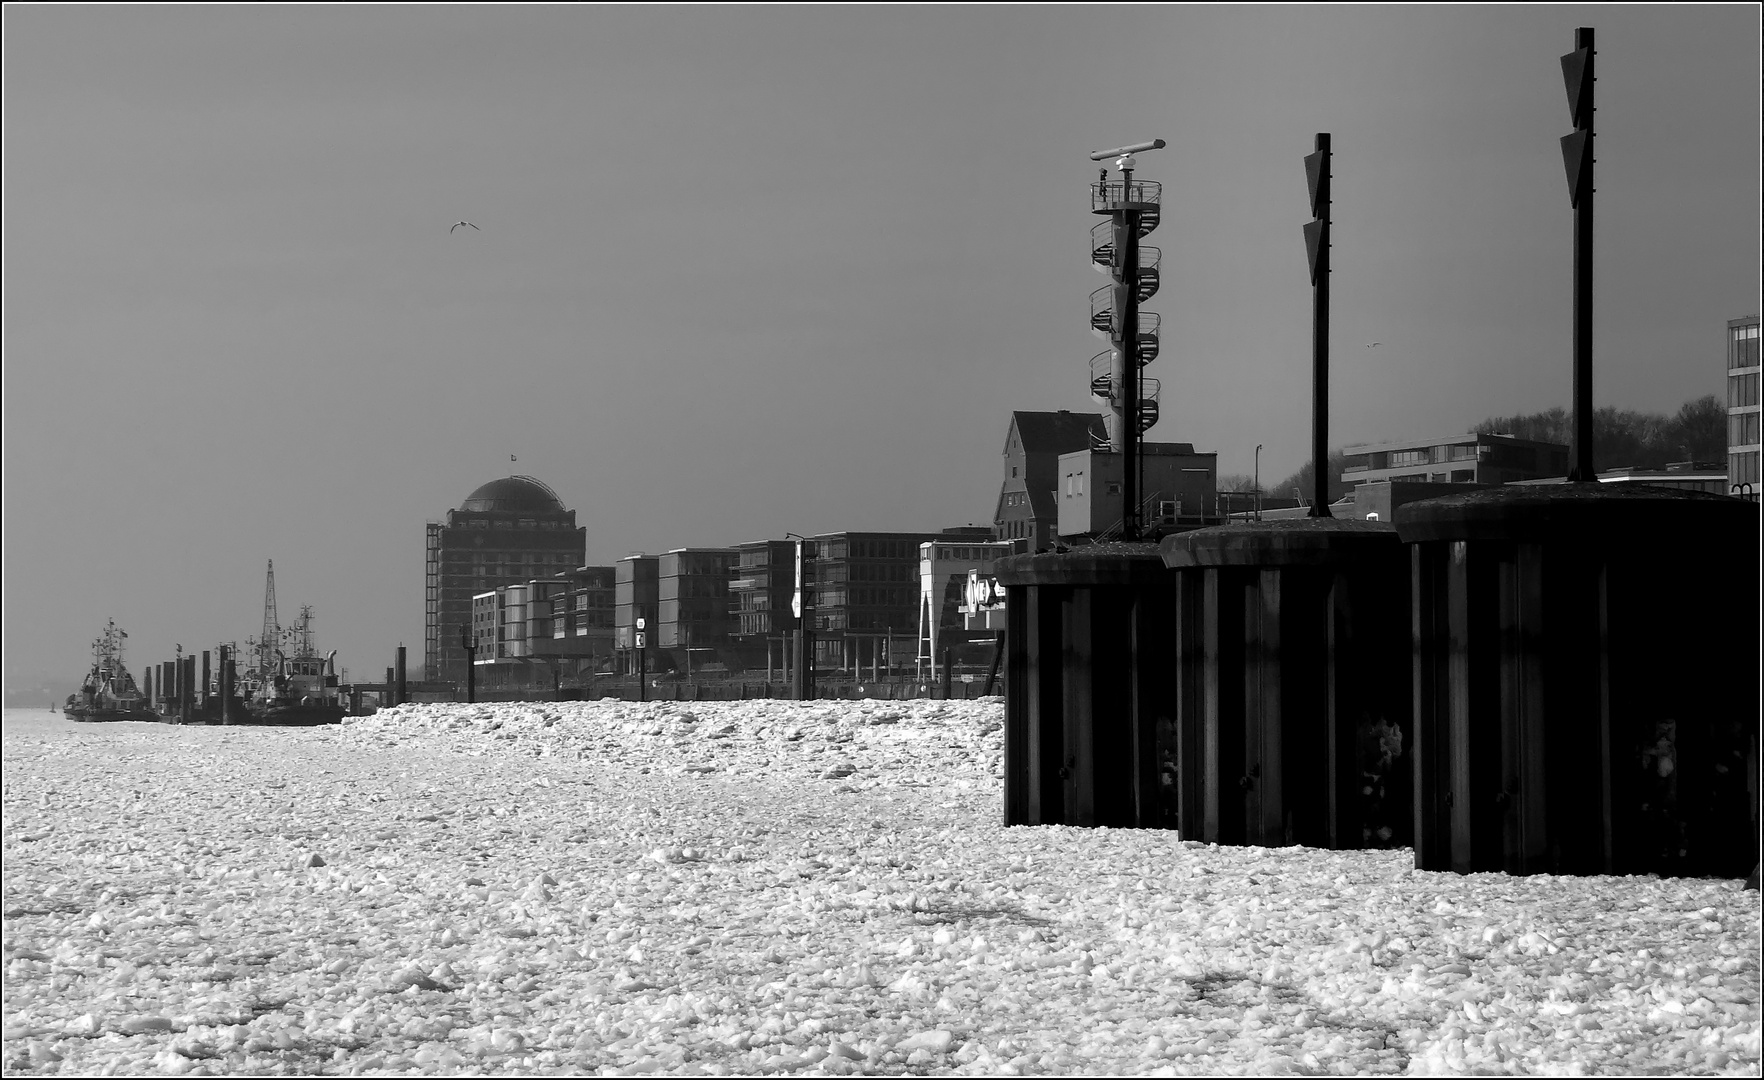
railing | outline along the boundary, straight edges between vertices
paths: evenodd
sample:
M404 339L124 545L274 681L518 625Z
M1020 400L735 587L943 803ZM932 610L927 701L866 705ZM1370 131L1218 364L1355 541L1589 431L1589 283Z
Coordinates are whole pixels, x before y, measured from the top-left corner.
M1136 180L1131 182L1117 180L1091 183L1092 211L1103 211L1121 208L1134 208L1145 205L1155 205L1161 202L1161 184L1153 181Z
M1113 364L1115 350L1108 349L1091 358L1090 365L1092 396L1104 402L1112 403L1114 396Z
M1106 219L1097 223L1091 230L1091 253L1093 263L1100 268L1114 268L1117 264L1117 254L1114 241L1114 221ZM1139 265L1142 272L1148 269L1156 269L1161 259L1161 248L1142 244L1139 248Z
M1124 525L1124 518L1118 520L1100 533L1096 539L1098 543L1120 538ZM1160 491L1155 491L1142 501L1139 507L1139 519L1143 522L1147 508L1162 500L1164 494Z
M1094 331L1110 338L1121 338L1120 313L1114 304L1114 292L1117 286L1111 284L1097 289L1090 295L1091 309L1091 325ZM1142 364L1155 357L1158 351L1156 339L1161 326L1161 317L1159 313L1140 310L1137 314L1137 326L1140 345L1140 358ZM1146 346L1150 338L1150 349L1148 354Z

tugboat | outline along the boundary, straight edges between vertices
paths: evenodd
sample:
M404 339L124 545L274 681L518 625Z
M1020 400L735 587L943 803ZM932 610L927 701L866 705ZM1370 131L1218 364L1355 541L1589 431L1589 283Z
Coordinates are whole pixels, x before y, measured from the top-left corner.
M311 606L302 606L297 625L283 634L292 646L292 656L283 654L280 649L264 649L246 705L252 722L259 724L305 726L340 723L345 713L334 666L335 650L321 656L314 651L311 632Z
M68 718L77 722L158 721L159 717L151 710L123 662L123 642L128 635L111 620L100 637L93 642L93 664L78 692L67 697L63 711Z

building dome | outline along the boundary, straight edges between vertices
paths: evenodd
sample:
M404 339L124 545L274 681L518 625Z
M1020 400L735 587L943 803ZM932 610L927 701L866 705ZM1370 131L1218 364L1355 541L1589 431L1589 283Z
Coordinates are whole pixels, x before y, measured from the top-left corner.
M469 495L458 509L469 512L540 513L563 513L566 509L557 494L541 481L529 476L512 476L485 483Z

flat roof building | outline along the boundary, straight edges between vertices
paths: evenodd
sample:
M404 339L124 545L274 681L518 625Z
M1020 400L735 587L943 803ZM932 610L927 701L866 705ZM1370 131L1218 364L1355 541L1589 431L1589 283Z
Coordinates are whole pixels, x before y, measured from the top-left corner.
M1141 516L1147 535L1220 524L1216 491L1216 453L1197 453L1189 443L1141 443ZM1123 517L1123 455L1104 449L1086 449L1058 456L1057 529L1061 539L1084 537L1103 539L1119 536Z
M1727 364L1728 454L1726 478L1727 492L1757 501L1760 495L1760 457L1764 447L1761 443L1760 388L1759 314L1727 322Z
M1346 463L1340 480L1355 485L1381 482L1468 483L1493 485L1522 480L1567 476L1569 447L1560 444L1520 439L1505 434L1468 433L1437 438L1348 445L1343 448Z

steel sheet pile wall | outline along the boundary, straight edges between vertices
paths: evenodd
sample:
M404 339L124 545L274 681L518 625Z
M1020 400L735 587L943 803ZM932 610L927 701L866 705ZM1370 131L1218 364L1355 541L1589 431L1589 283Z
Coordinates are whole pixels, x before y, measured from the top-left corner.
M1415 502L1396 511L1397 529L1411 551L1416 774L1415 843L1418 868L1475 872L1745 876L1757 860L1759 677L1759 514L1743 500L1695 492L1573 484L1554 489L1502 488Z
M1407 610L1404 553L1392 525L1318 518L1207 529L1165 538L1162 555L1176 575L1175 679L1182 832L1189 838L1224 844L1299 844L1335 848L1402 846L1410 840L1410 789Z
M1007 591L1004 823L1128 827L1175 827L1174 685L1167 662L1174 642L1172 577L1152 544L1116 543L1095 545L1060 554L1021 555L997 561L994 572Z

